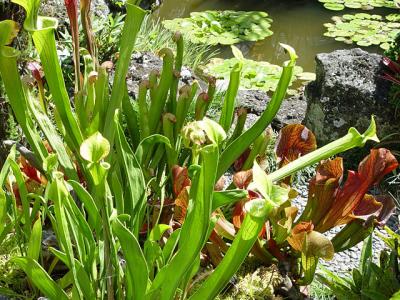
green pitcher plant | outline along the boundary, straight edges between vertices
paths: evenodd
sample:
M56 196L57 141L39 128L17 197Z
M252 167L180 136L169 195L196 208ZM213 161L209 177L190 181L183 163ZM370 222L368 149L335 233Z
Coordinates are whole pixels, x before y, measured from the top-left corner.
M236 99L241 69L240 61L233 70L219 120L214 120L208 111L216 93L215 79L209 77L207 90L202 91L198 83L183 84L180 80L184 47L182 35L175 33L176 51L166 48L158 52L164 63L161 70L154 70L140 83L133 99L128 95L126 78L138 31L147 12L137 6L137 0L126 1L126 15L117 62L102 62L97 59L97 48L90 21L90 1L80 1L80 8L75 0L65 0L73 39L74 86L72 94L68 92L57 56L55 34L58 23L56 19L38 15L40 1L13 0L25 9L26 17L23 27L28 32L39 55L41 62L30 62L29 70L35 84L29 84L21 78L18 69L19 51L12 46L20 27L12 20L0 21L0 73L11 108L24 135L23 141L7 141L10 152L0 173L0 242L12 237L18 241L19 255L11 260L27 274L26 288L35 296L43 295L52 299L213 299L219 294L251 252L272 261L279 253L264 245L262 231L270 233L264 224L282 224L274 221L279 211L291 201L293 191L283 182L298 170L352 148L363 146L367 140L377 140L373 118L370 127L363 135L352 127L347 135L319 149L312 147L291 156L283 150L281 168L267 175L255 159L265 150L269 137L266 130L279 109L291 79L297 56L290 46L282 45L289 55L274 95L260 118L249 128L245 128L247 113L240 108L235 118ZM302 253L302 264L312 264L320 258L330 255L330 244L316 254L309 245L321 234L316 231L337 225L322 221L312 198L306 215L296 222L292 219L289 223L295 227L278 241L289 241L293 248ZM344 228L336 241L331 241L336 250L355 243L350 234L364 209L366 202L382 207L371 199L358 196L357 203L349 207L350 229ZM212 273L194 292L190 285L200 271L200 256L211 246L223 249ZM224 187L220 179L244 153L249 153L242 167L253 175L244 185ZM397 165L385 151L390 162L374 179L360 169L355 178L371 178L362 188L363 193ZM224 216L224 211L242 202L242 219L236 229ZM44 229L55 233L57 245L47 249L49 254L45 257L41 242ZM78 21L83 25L84 42L80 45ZM337 215L336 202L343 200L330 199L332 214ZM54 275L56 268L64 271L60 274ZM240 56L237 49L233 48L235 55ZM287 132L298 132L295 127ZM367 166L374 163L367 159Z

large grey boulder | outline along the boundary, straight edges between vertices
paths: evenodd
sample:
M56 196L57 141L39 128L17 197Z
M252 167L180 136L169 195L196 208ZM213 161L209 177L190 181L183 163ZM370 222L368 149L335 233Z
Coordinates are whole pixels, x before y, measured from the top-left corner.
M324 53L316 55L316 80L308 85L305 92L307 100L307 110L304 122L307 127L315 133L319 146L327 143L346 134L349 127L355 127L361 132L369 126L371 115L375 115L378 129L378 134L380 138L399 130L399 121L395 118L394 108L388 101L390 84L381 78L383 68L381 55L369 53L358 48L349 50L338 50L331 53Z

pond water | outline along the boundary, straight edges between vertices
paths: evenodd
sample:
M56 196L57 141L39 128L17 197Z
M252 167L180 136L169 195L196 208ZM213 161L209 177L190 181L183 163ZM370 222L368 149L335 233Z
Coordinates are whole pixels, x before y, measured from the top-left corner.
M323 24L329 22L332 16L348 13L354 13L358 10L347 10L336 12L325 9L322 4L315 0L196 0L164 0L162 5L154 15L162 20L167 19L172 19L178 17L188 17L192 11L217 10L242 10L246 11L255 10L264 11L268 13L273 20L272 27L273 35L261 41L250 43L244 43L237 45L242 51L246 58L263 61L281 65L282 61L288 59L279 45L280 42L288 44L295 48L299 57L298 64L303 67L305 71L311 72L315 72L315 63L314 58L317 53L330 52L334 50L354 47L354 45L348 45L323 36L325 29ZM224 58L233 57L229 47L220 47L220 56ZM370 47L365 49L372 52L383 52L377 47ZM373 13L381 13L386 11L381 9L375 9Z

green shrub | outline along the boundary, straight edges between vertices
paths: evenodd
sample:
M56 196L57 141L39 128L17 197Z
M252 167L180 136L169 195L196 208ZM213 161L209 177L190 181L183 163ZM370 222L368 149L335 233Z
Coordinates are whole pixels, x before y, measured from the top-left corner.
M386 249L381 251L378 265L373 260L372 236L369 236L364 242L362 253L360 260L359 267L351 271L351 276L339 276L324 268L317 276L318 281L326 285L339 300L344 299L398 299L400 292L400 275L399 271L400 263L398 259L398 250L399 236L389 230L388 232L393 236L386 239L390 248L389 253Z

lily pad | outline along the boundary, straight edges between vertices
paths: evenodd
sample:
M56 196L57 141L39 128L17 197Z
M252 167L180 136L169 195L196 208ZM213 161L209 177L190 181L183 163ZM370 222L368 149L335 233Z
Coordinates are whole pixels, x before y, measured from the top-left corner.
M397 1L393 0L319 0L319 2L324 3L324 7L330 10L337 11L344 10L342 9L349 8L357 9L370 10L378 7L393 8L399 8Z
M245 41L255 41L262 40L274 33L270 29L272 21L266 12L260 11L237 11L227 10L225 11L214 11L192 12L189 18L178 18L163 21L163 25L168 29L174 32L179 31L194 43L203 43L211 45L221 44L224 45L230 45Z
M241 75L240 86L241 89L261 90L267 92L274 92L277 86L282 72L282 67L263 61L256 61L248 59L241 59L243 66ZM216 58L211 60L209 64L205 67L204 72L205 74L213 76L220 80L228 81L229 79L231 70L239 61L237 58L223 59ZM315 80L315 74L313 73L303 72L302 68L296 65L292 79L291 84L295 81L301 83L305 83L309 81ZM291 90L292 95L295 91Z
M393 41L395 37L400 31L400 14L392 14L385 17L374 14L372 15L364 13L359 13L353 15L347 14L340 17L336 16L332 18L333 23L324 24L327 30L324 34L325 36L335 38L335 40L343 42L347 44L355 43L359 46L366 47L374 45L378 45L383 49L387 49L389 44Z

